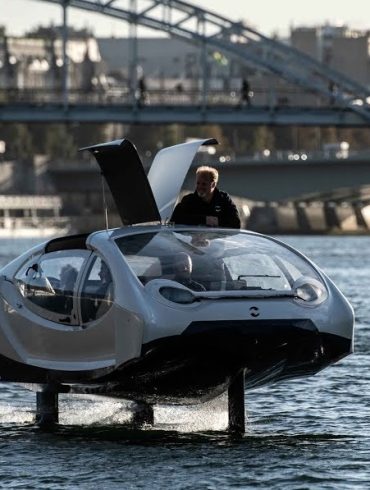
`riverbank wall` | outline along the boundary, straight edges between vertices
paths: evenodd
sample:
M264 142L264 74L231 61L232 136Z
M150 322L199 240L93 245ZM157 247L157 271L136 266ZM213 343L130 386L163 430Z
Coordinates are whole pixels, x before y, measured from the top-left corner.
M321 202L301 203L258 203L250 207L250 215L245 219L244 227L257 232L272 234L277 233L282 234L286 233L293 234L366 234L370 233L370 205L363 205L347 203Z

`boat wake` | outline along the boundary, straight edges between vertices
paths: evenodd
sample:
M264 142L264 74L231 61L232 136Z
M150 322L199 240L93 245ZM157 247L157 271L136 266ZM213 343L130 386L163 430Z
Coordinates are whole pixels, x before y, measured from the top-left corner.
M59 395L59 426L78 426L101 427L113 425L129 426L135 410L135 402L100 397L92 395L71 395L67 396ZM202 404L184 406L154 405L154 426L143 426L142 430L154 430L174 431L186 433L213 430L226 430L228 422L227 401L227 396L223 395L213 400ZM14 399L9 402L0 404L0 424L32 424L35 419L35 404L23 399Z

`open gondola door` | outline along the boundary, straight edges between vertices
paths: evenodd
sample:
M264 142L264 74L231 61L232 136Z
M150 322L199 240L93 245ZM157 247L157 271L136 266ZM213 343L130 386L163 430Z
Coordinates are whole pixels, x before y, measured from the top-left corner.
M80 149L80 151L88 150L93 154L98 163L111 192L123 225L129 225L150 222L156 222L160 221L160 215L150 186L141 161L136 149L134 145L129 141L125 139L121 139Z

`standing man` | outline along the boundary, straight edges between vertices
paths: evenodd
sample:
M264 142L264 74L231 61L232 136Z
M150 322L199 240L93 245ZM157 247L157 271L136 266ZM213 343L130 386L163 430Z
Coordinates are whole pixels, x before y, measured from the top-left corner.
M242 83L241 92L241 104L244 105L246 104L249 108L251 105L251 94L250 85L247 79L243 79Z
M195 225L203 225L213 227L240 228L240 220L237 208L230 197L226 192L221 191L217 188L218 178L218 172L214 167L202 166L197 169L196 174L196 188L195 192L185 196L180 203L176 206L170 220L176 224Z
M145 79L143 75L138 81L138 102L139 106L142 105L146 104L148 101L148 94Z

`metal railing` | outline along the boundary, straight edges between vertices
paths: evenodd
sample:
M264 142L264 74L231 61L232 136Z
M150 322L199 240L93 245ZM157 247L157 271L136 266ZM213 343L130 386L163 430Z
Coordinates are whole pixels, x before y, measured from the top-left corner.
M199 106L205 103L210 106L234 106L249 107L238 90L208 90L205 99L202 90L195 89L191 90L163 89L150 89L144 94L137 93L133 95L127 87L116 86L103 90L93 90L89 91L79 90L70 90L68 94L68 104L105 105L109 106L116 105L148 106L153 105L172 106ZM313 94L309 94L298 88L280 88L273 91L265 89L256 89L250 99L250 106L285 107L305 106L310 107L319 107L334 106L333 102ZM62 91L44 88L26 88L22 89L16 88L1 88L0 93L0 105L10 103L56 104L65 102Z
M57 216L52 217L0 217L0 229L12 230L27 229L44 229L49 228L68 229L69 225L69 220L67 217Z

